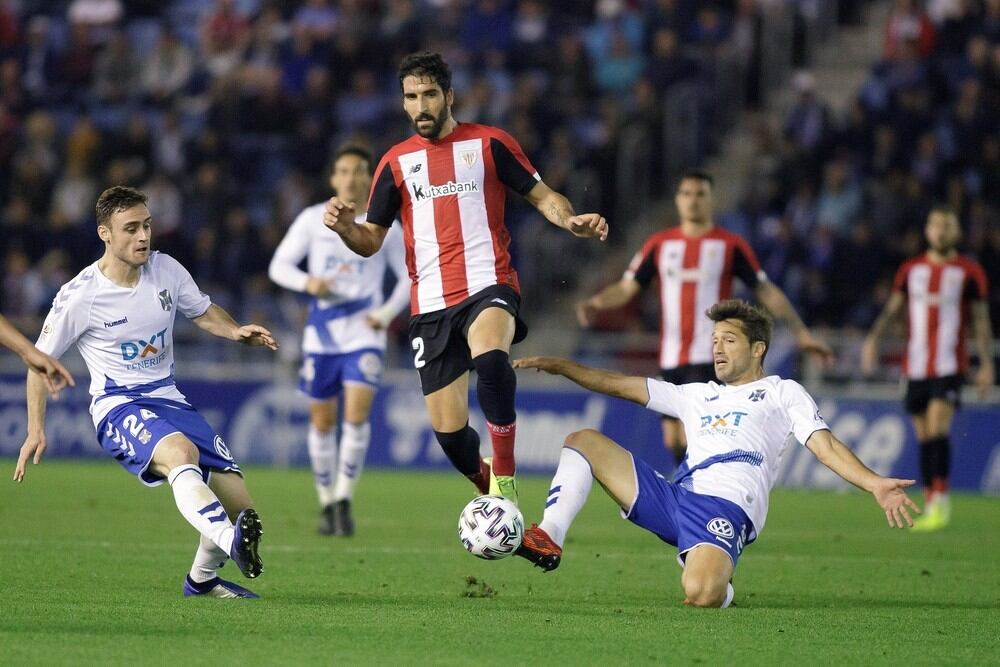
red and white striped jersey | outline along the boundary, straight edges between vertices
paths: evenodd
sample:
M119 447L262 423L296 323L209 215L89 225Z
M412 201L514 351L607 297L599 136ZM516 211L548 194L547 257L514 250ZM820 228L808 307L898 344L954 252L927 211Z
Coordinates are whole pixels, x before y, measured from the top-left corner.
M504 220L506 186L524 196L540 181L540 177L516 141L506 132L490 126L460 123L446 138L432 141L416 135L394 146L384 155L377 168L369 199L368 221L388 228L398 215L403 227L407 264L412 284L411 312L418 315L453 306L491 285L503 284L519 291L517 275L512 266L508 248L510 239Z
M623 278L636 280L645 288L657 275L660 280L661 318L660 367L666 370L689 364L713 363L711 338L714 324L705 316L705 311L718 302L731 296L733 277L739 278L749 289L768 279L750 246L741 236L716 228L699 237L686 237L679 226L653 234L634 257Z
M962 374L967 370L968 361L965 344L970 301L988 298L987 278L983 269L975 260L959 256L942 263L933 263L925 254L906 261L898 270L894 282L894 290L901 292L907 297L909 333L904 364L904 374L910 379L917 380Z

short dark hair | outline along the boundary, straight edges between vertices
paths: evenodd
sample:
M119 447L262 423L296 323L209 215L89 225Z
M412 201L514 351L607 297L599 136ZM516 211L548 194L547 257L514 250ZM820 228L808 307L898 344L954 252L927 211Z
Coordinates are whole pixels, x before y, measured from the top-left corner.
M98 225L110 226L110 219L114 213L120 212L141 204L147 204L147 196L138 189L127 186L114 186L102 192L96 203L96 217Z
M372 153L366 148L358 144L345 144L336 150L330 164L330 172L332 174L336 164L343 156L355 156L367 163L369 174L374 169Z
M429 78L439 85L445 94L452 88L451 80L452 74L449 66L438 53L425 51L407 55L402 59L398 73L401 92L403 88L403 80L408 76L425 77Z
M739 322L743 332L748 338L751 345L759 341L765 343L765 351L761 358L763 360L769 348L772 331L772 319L770 315L760 308L740 299L728 299L717 303L706 311L706 316L711 320L716 323L731 319Z
M706 182L709 186L714 187L714 179L710 173L706 171L698 169L688 169L683 172L678 180L678 188L680 183L687 179L691 179Z

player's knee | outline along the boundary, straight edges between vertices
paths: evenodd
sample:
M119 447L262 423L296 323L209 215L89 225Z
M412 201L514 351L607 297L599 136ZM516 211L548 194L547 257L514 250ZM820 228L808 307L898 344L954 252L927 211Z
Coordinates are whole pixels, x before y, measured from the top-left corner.
M311 426L319 433L325 435L331 432L334 427L334 421L332 416L327 414L314 414L311 417Z
M711 608L721 607L725 600L726 594L726 587L724 583L721 587L715 582L705 578L696 576L689 576L684 578L683 584L685 595L685 602L691 606Z
M583 429L567 435L563 446L577 450L587 458L593 456L600 448L604 441L604 436L599 431L592 429Z
M163 463L169 468L173 468L182 465L198 465L199 461L199 454L197 448L191 441L186 438L176 438L161 443L157 446L154 457Z

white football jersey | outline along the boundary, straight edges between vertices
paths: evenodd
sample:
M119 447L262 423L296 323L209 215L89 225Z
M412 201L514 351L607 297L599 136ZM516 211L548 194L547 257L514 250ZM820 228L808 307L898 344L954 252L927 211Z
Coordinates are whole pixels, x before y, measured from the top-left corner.
M116 285L100 271L96 262L83 269L74 279L62 286L54 300L37 343L39 349L58 358L75 342L87 366L91 377L90 393L92 398L90 410L96 427L112 408L139 398L165 399L188 404L174 382L173 324L178 311L190 319L205 313L211 304L209 297L200 291L188 271L169 255L153 251L141 271L136 287L129 288Z
M775 481L782 455L788 443L795 441L804 444L815 430L829 429L813 399L799 383L776 376L769 376L751 383L740 385L727 385L714 382L677 385L654 379L646 380L650 398L648 409L682 420L687 441L687 457L677 476L683 476L685 469L694 471L680 483L696 493L724 498L740 506L751 520L758 536L766 520L769 493Z
M327 228L323 223L324 203L307 207L295 219L276 250L269 268L269 275L276 284L291 290L303 292L310 275L327 280L333 295L328 299L311 298L308 321L303 334L302 352L318 354L340 354L368 348L384 349L386 345L386 331L373 329L365 317L371 312L387 323L409 304L410 286L400 225L389 228L380 251L368 258L362 257L348 248L339 235ZM389 297L383 304L383 283L387 267L396 276L397 284ZM303 258L307 258L307 272L297 267ZM359 223L366 221L366 214L359 214L355 221Z

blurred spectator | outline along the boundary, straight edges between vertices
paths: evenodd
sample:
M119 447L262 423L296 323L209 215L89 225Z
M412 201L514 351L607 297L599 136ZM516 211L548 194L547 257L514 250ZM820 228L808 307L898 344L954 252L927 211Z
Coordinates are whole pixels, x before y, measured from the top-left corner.
M292 26L293 32L302 33L310 42L328 40L334 33L338 25L338 12L333 8L328 0L308 0L296 11L292 20Z
M787 113L785 121L785 133L794 143L797 149L804 151L812 151L821 148L830 129L829 111L826 106L815 93L815 78L811 73L802 71L795 74L792 85L797 94L796 102Z
M194 60L191 51L180 41L172 30L166 28L161 33L154 48L149 52L142 66L141 80L143 92L155 102L162 103L169 100L187 84L193 72Z
M137 96L138 90L140 67L126 33L122 31L114 31L109 38L107 47L97 56L95 63L93 91L96 98L105 104L115 104L125 102Z
M67 17L71 24L84 27L92 43L103 44L111 37L114 28L123 17L123 8L120 0L74 0L70 3L67 13Z
M817 207L817 220L820 227L830 230L837 236L848 236L853 219L860 213L862 204L862 192L859 186L851 180L847 164L841 160L826 164L823 185L819 195Z
M884 52L886 57L891 59L895 57L901 44L907 42L915 42L920 58L926 58L933 52L935 41L934 27L926 13L920 8L918 0L894 0L894 6L886 22L885 31Z
M206 57L205 67L216 77L224 76L232 72L238 65L244 49L248 44L250 33L248 20L236 9L235 0L216 0L214 10L204 15L200 29L200 43L202 54Z
M79 225L91 215L93 206L98 194L97 185L85 165L79 161L74 161L66 164L65 172L56 183L53 191L50 212L61 217L70 225Z
M669 28L662 28L653 33L652 40L652 53L647 61L646 74L657 90L662 92L667 90L674 84L683 80L697 78L701 75L698 62L687 56L681 51L677 33Z

